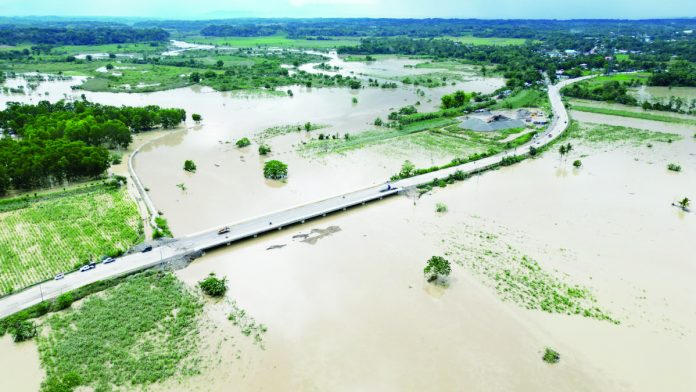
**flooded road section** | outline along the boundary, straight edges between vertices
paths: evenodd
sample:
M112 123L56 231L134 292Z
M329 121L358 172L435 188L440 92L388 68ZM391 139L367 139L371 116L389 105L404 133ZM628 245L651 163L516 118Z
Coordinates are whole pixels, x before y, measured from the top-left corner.
M399 197L305 224L208 254L177 274L192 287L211 272L229 278L228 300L233 300L267 328L263 349L250 343L226 317L230 310L226 303L209 304L206 312L215 328L209 332L210 347L216 347L223 360L182 385L163 385L154 390L217 390L231 384L242 390L287 390L486 391L497 390L534 391L691 391L696 385L692 365L696 359L696 291L692 244L696 234L696 214L683 212L669 204L677 198L696 195L696 141L687 138L671 144L660 143L649 149L640 147L592 148L573 140L575 149L566 162L553 153L459 183L417 199ZM494 288L483 283L471 269L457 264L457 257L446 253L452 243L475 248L486 233L492 233L502 247L510 246L538 261L544 269L571 282L588 287L597 297L597 304L620 321L619 325L587 318L530 310L499 299ZM425 283L422 273L425 261L433 255L443 255L453 262L449 288L441 289ZM549 365L540 360L545 347L553 347L562 355L559 364ZM666 163L679 161L685 170L677 175L666 170ZM318 233L329 233L312 244L302 240ZM436 203L447 204L449 211L441 215L435 212ZM583 167L575 170L569 162L582 156Z

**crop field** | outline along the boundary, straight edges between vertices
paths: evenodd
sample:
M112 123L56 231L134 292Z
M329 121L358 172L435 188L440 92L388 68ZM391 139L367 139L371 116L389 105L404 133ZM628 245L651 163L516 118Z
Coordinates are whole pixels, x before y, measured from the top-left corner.
M292 39L282 35L276 35L272 36L250 37L205 37L201 36L187 37L186 41L195 43L244 48L264 46L267 47L293 48L320 49L326 49L335 48L341 46L356 46L359 42L359 38L337 37L324 40Z
M615 81L622 82L622 83L631 81L636 80L642 83L646 83L651 74L648 72L637 72L633 73L626 73L610 75L603 75L587 80L590 86L595 86L600 85L606 82Z
M37 199L10 199L2 200L0 216L0 294L4 294L50 278L60 272L66 272L88 261L107 255L117 255L143 239L143 231L136 205L128 196L125 189L109 189L101 184L89 188L43 195Z
M44 391L67 391L79 386L91 387L94 391L128 390L179 376L198 374L200 363L198 356L198 327L202 304L172 273L140 273L126 279L121 284L108 290L101 294L88 297L79 309L69 309L48 317L41 327L43 333L38 339L40 359L47 376L42 386Z

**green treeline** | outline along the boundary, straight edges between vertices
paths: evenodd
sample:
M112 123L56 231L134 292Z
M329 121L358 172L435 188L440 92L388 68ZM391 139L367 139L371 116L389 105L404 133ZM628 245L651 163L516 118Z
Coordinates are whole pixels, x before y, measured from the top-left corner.
M169 128L176 126L186 119L186 112L181 109L164 109L157 106L135 107L118 107L102 105L85 101L51 103L43 101L35 105L12 102L7 104L7 108L0 112L0 127L2 134L0 141L0 194L4 194L9 188L30 189L77 179L94 177L103 173L111 163L108 148L127 147L132 141L131 133L143 131L158 127Z
M659 70L654 73L649 80L647 84L658 86L688 86L692 87L696 86L696 65L687 61L681 60L670 63L666 70Z
M0 29L0 44L13 45L30 42L40 44L63 45L93 45L117 43L130 43L152 41L166 41L169 37L169 33L159 28L137 29L126 27L95 27L91 28L77 27L50 27L46 28L34 26L24 26L2 25Z
M613 102L630 105L637 105L637 100L632 96L628 95L628 90L626 84L618 81L607 81L600 85L594 86L588 82L582 82L573 84L563 89L563 94L575 98Z

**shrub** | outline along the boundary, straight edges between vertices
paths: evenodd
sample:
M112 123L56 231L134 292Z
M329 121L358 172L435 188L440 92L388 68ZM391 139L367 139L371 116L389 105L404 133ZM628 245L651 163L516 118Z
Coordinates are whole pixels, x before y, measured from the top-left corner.
M437 203L436 206L436 212L440 213L444 213L448 211L448 208L446 204L442 203Z
M269 145L265 144L261 144L258 149L259 154L262 155L266 155L271 152L271 148Z
M199 286L204 293L210 296L215 297L222 297L225 293L227 289L226 278L218 279L213 272L208 277L199 282Z
M673 163L669 163L667 167L669 171L680 172L681 170L681 166L677 164Z
M383 120L379 117L374 120L374 125L377 126L382 126L383 124Z
M449 261L440 256L433 256L427 261L427 265L424 269L424 273L428 282L432 282L446 277L450 274L451 270L451 266Z
M530 146L529 151L530 156L536 156L538 152L538 151L534 146Z
M352 103L355 104L359 103L358 102L358 99L355 97L352 98Z
M52 306L52 311L58 311L63 310L71 306L71 305L74 300L72 293L69 292L67 293L62 294L55 299Z
M573 162L573 166L576 168L580 168L582 166L582 162L580 160L576 160Z
M545 362L552 364L558 363L560 359L560 354L554 350L550 348L546 348L544 354L542 358Z
M183 167L185 171L193 173L196 172L197 168L195 163L191 160L186 160Z
M236 141L236 146L240 148L249 146L251 143L249 139L245 137L244 137Z
M201 121L202 120L202 116L200 114L194 113L192 115L192 120L196 122L197 123Z
M279 180L287 177L288 173L288 166L280 161L276 160L271 160L266 162L265 162L263 171L264 177L270 179Z
M37 335L37 330L34 321L20 320L10 326L9 331L13 338L14 342L20 342L25 341L31 339Z

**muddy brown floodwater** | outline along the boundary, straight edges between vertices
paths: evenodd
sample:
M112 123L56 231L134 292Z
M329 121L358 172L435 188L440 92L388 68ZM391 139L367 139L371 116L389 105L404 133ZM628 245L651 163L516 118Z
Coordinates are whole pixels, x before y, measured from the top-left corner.
M692 391L696 386L693 364L696 360L696 289L692 282L696 272L692 246L696 233L696 214L683 212L669 204L680 197L696 198L696 142L689 135L677 143L657 143L653 148L621 146L595 148L577 141L571 157L563 161L554 153L438 190L417 200L405 197L394 198L207 254L177 274L191 286L211 272L229 278L228 298L268 327L263 349L255 345L225 318L231 307L223 303L208 305L209 343L223 359L183 384L162 385L154 390L219 390L233 384L241 390L399 390L485 391L496 390L533 391ZM543 268L572 283L587 286L597 297L597 304L622 322L618 325L592 319L527 310L498 298L496 291L465 266L454 265L448 289L434 288L423 281L422 269L429 256L445 253L452 243L474 247L483 240L465 232L494 233L498 241L538 260ZM540 359L546 346L561 352L561 362L548 366ZM666 170L666 163L679 161L685 170L677 175ZM303 240L309 235L332 232L311 245ZM435 203L446 203L450 212L436 214ZM582 157L583 167L575 170L568 161Z

